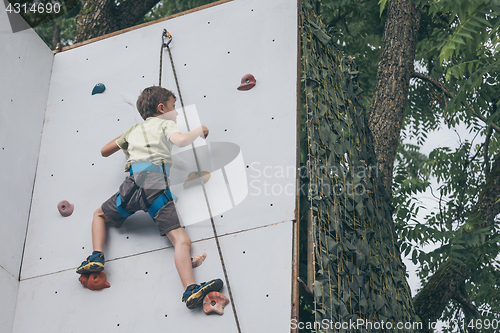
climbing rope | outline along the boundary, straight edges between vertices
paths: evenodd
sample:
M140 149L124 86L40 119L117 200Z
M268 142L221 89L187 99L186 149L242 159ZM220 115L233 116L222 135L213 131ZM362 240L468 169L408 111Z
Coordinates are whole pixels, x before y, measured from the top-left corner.
M240 325L239 322L233 297L224 260L218 237L217 231L211 210L204 182L202 182L202 187L209 213L214 236L216 243L228 291L238 332L241 333ZM160 64L159 83L161 87L162 60L163 50L166 47L168 51L170 60L179 97L188 132L190 129L182 98L177 76L170 48L169 46L172 40L172 36L165 28L162 35L162 43L160 59ZM198 172L198 175L201 175L201 170L194 143L191 144Z

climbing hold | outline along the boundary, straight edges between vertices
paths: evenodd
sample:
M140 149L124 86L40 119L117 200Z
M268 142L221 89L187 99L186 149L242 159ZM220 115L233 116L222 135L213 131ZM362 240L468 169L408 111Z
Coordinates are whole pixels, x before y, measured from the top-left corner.
M105 288L109 288L110 286L109 282L106 281L106 277L105 273L101 271L101 272L92 273L88 274L81 274L79 281L86 287L90 290L100 290Z
M95 85L92 91L92 95L104 92L104 91L106 88L104 84L103 83L99 83Z
M71 215L73 213L74 209L74 205L65 200L64 200L58 203L58 209L60 213L63 217L67 217Z
M184 188L188 188L192 185L199 183L205 183L210 179L211 175L210 173L205 171L201 171L201 176L199 172L192 172L188 175L188 179L184 182Z
M254 76L251 74L247 74L241 79L241 83L239 87L236 89L241 90L249 90L253 88L256 84L256 80Z
M192 268L195 268L201 265L206 258L208 254L204 253L203 254L195 256L191 258L192 266Z
M205 313L208 314L214 312L220 315L223 315L225 306L229 303L229 299L221 293L213 291L206 295L203 301L203 308Z

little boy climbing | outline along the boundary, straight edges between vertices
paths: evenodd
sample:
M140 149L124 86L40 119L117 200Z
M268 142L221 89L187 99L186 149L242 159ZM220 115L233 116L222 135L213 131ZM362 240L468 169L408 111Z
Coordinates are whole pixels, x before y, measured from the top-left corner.
M137 109L145 121L130 128L127 132L108 143L101 150L102 156L107 157L121 149L129 154L125 168L130 174L121 185L118 192L105 202L94 213L92 224L92 233L93 253L77 268L77 273L84 274L103 271L105 262L103 248L106 237L106 222L118 228L123 224L127 217L139 210L147 211L157 225L161 235L167 235L175 248L174 259L177 270L185 291L181 299L190 310L201 304L206 294L213 291L219 291L223 285L222 280L217 279L201 284L196 284L193 274L190 252L191 241L184 228L181 227L172 196L168 184L168 177L172 161L171 152L173 145L181 147L189 145L198 137L206 138L209 131L204 125L182 134L177 127L176 120L178 113L175 109L175 97L173 93L161 87L154 86L144 89L137 101Z

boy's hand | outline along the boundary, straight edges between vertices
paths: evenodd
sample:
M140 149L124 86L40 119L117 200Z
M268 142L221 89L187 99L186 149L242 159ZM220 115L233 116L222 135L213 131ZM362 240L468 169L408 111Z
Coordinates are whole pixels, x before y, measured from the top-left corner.
M200 136L201 138L206 139L207 135L208 137L209 132L208 128L205 126L201 126L203 131L203 132Z

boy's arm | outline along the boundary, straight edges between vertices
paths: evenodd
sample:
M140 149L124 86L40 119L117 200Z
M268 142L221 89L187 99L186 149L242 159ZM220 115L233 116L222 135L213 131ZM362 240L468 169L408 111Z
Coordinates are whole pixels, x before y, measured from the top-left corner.
M124 134L122 134L111 141L104 146L101 150L101 154L103 157L107 157L120 150L120 147L116 144L116 140L117 140Z
M198 136L205 138L207 137L209 132L207 128L204 126L200 126L191 131L183 133L178 132L171 134L169 140L175 145L179 147L183 147L187 146L193 142Z

